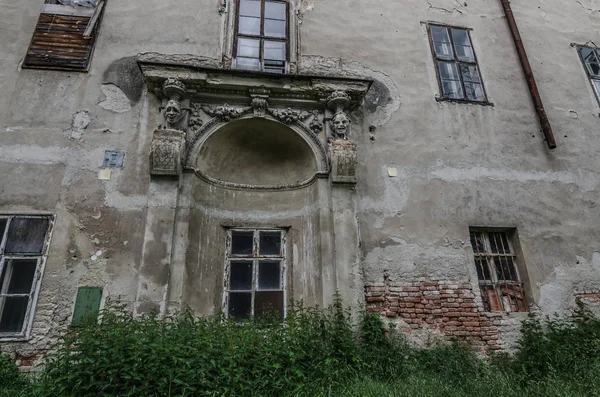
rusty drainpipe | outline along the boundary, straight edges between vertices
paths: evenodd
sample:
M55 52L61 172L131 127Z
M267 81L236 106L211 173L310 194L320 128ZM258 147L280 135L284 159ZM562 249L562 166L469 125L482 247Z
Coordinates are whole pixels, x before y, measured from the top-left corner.
M549 121L542 102L531 66L519 32L518 27L511 8L509 0L500 0L515 44L522 68L525 75L530 92L539 121L549 149L554 149L557 147L551 125Z

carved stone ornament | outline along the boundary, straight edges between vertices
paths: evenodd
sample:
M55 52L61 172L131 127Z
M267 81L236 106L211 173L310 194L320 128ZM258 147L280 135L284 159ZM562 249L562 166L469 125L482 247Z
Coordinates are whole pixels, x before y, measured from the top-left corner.
M165 122L165 128L167 129L184 130L183 121L185 114L180 102L186 93L186 86L180 81L173 78L169 78L164 81L162 89L163 89L163 93L168 99L163 111Z
M233 119L238 118L248 112L252 110L252 107L236 108L232 107L227 104L223 104L225 105L213 109L208 106L204 105L201 106L201 109L210 116L218 118L221 122L227 122Z
M151 175L158 175L177 176L181 173L183 153L185 146L185 132L171 129L158 129L154 131L151 147L150 160L150 171Z
M318 134L323 131L323 124L320 119L320 114L319 110L316 109L312 111L313 118L309 126L309 127L314 134Z
M357 164L357 144L348 140L338 139L330 142L331 167L332 183L356 184L357 180L356 172Z
M188 125L190 131L194 133L198 132L203 125L204 123L203 121L200 113L201 109L201 105L196 103L192 103L191 106L191 111L189 120Z
M265 114L268 107L268 103L267 99L259 97L254 97L251 102L251 105L254 111L254 116L257 117L265 117Z
M345 110L349 105L351 100L349 95L342 91L336 91L327 98L327 106L335 112L331 120L333 136L333 139L340 139L345 140L349 139L350 128L351 120L345 112Z
M283 109L278 110L268 109L268 111L273 117L282 122L288 125L298 121L303 121L308 118L311 114L305 111L301 112L289 108Z

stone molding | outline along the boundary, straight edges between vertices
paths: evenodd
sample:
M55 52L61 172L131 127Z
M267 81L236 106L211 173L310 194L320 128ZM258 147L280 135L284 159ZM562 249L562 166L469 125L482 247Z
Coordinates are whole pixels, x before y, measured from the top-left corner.
M337 139L330 142L331 161L332 165L331 174L333 183L348 184L357 184L357 178L356 174L357 164L357 144L346 139Z
M154 56L151 61L142 53L137 59L146 80L148 90L162 100L167 131L181 131L176 140L166 139L163 133L155 133L151 158L156 158L151 168L152 175L179 175L180 165L174 166L172 161L178 152L185 168L193 171L196 158L202 145L209 136L225 124L234 120L257 118L264 118L281 123L299 134L310 145L318 164L317 177L327 177L333 169L333 182L356 184L356 144L350 141L350 112L361 104L373 80L350 78L300 75L275 75L267 73L216 69L199 66L195 63L188 63L183 58L179 63L160 61L161 57ZM240 184L239 188L250 188ZM327 119L330 127L325 126ZM331 146L326 149L327 141ZM300 185L310 181L302 181Z
M182 167L182 160L185 148L185 132L171 129L158 129L154 131L151 145L150 160L150 174L156 176L177 176L181 173Z

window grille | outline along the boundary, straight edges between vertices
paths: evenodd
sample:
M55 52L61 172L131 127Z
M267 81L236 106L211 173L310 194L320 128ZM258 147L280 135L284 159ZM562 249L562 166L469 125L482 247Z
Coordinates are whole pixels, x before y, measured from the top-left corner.
M505 231L492 231L470 230L470 238L473 249L479 284L485 309L487 311L495 312L528 311L523 287L516 263L516 257L509 234Z

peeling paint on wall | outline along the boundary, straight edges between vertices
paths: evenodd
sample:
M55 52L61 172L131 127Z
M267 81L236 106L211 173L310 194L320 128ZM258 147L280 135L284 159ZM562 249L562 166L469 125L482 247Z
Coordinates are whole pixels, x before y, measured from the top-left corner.
M120 88L113 84L104 84L100 86L102 91L106 97L106 99L98 103L98 105L106 110L112 111L118 113L123 113L128 112L131 108L130 102L126 95Z

